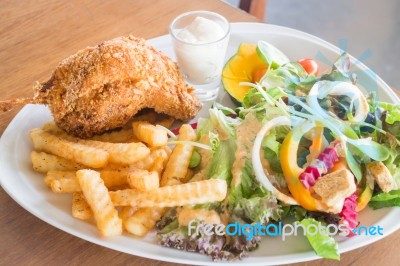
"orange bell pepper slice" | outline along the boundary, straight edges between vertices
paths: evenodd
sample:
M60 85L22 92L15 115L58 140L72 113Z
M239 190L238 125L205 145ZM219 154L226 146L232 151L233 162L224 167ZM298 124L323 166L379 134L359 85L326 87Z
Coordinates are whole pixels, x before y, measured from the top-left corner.
M311 146L309 148L310 153L307 157L307 162L311 162L315 159L318 158L319 154L322 152L323 138L323 132L324 128L322 127L317 127L315 128L314 129L314 134Z

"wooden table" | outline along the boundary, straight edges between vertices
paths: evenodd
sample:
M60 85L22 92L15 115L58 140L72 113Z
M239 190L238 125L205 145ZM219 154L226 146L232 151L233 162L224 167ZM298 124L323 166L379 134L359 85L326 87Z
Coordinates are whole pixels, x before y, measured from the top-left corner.
M156 37L167 33L167 26L174 17L183 12L193 10L206 10L215 11L225 16L232 22L246 21L254 23L257 19L218 0L172 0L98 1L92 0L80 1L76 0L70 1L23 1L1 0L0 5L0 98L28 97L32 95L32 86L36 80L45 80L60 60L82 48L118 36L132 34L146 38ZM122 253L95 245L70 235L47 224L24 210L1 189L0 194L0 265L126 265L178 265L138 257ZM342 255L341 264L369 265L373 262L383 265L393 265L400 260L398 248L400 244L400 231L397 232L379 242ZM0 114L0 133L1 135L11 120L20 109L16 108L12 112ZM326 260L319 260L302 265L336 265L339 263Z

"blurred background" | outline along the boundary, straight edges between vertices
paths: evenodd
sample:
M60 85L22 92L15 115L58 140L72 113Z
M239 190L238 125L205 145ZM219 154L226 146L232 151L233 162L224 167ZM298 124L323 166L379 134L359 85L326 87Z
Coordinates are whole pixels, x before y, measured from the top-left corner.
M289 27L303 31L321 38L345 50L368 66L375 72L390 86L395 89L400 90L400 13L400 1L396 0L387 0L383 1L371 0L341 0L331 1L309 0L267 0L267 4L265 10L264 20L266 23ZM224 0L227 2L238 7L241 0Z

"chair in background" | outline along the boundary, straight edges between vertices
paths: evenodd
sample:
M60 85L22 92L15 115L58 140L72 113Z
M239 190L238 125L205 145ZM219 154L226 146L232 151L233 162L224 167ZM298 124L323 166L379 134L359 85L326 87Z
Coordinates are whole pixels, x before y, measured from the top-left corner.
M240 0L239 8L260 19L261 20L265 21L265 14L266 10L267 0Z

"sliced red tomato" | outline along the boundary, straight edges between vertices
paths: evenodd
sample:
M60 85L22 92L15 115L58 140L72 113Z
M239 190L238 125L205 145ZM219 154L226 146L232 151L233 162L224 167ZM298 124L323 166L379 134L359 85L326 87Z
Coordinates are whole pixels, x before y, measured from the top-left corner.
M317 75L318 71L318 65L314 59L309 58L305 58L305 59L298 60L298 62L305 70L309 75Z

